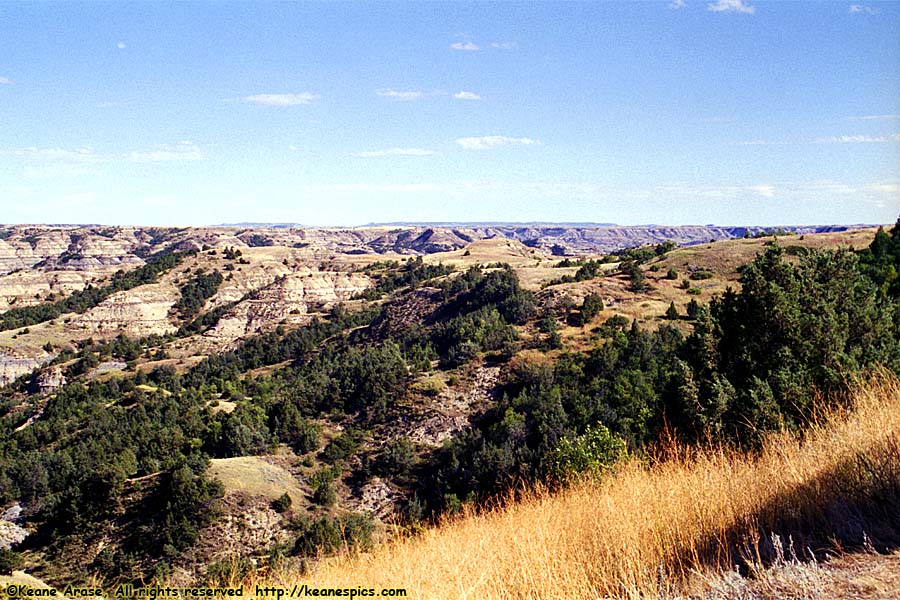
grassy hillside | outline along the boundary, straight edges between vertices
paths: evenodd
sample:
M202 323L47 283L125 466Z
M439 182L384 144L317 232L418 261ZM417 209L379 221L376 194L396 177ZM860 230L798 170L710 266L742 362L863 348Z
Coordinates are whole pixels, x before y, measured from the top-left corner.
M322 563L308 577L289 572L273 575L266 583L285 585L303 582L319 587L406 587L413 598L424 598L654 598L676 593L702 593L723 585L717 576L738 564L744 574L765 574L765 566L784 558L819 559L843 550L896 548L900 536L900 381L883 373L855 386L851 409L834 410L821 416L804 436L779 433L768 437L759 453L751 456L716 446L694 449L675 444L661 447L652 459L626 461L613 476L599 482L587 481L557 495L544 491L523 492L520 499L482 513L465 515L417 537L400 539L370 554L345 557ZM868 586L877 592L877 579Z
M34 350L49 362L0 390L0 511L12 510L30 535L12 551L30 573L58 586L94 572L104 582L171 580L182 584L227 576L232 557L241 572L266 573L287 566L315 565L348 545L365 550L400 528L418 532L453 515L484 509L516 489L558 488L584 471L603 472L624 450L645 461L622 467L619 477L642 477L661 439L672 438L676 455L708 439L756 452L771 430L804 431L817 395L833 398L845 390L847 378L880 365L900 373L900 228L884 231L743 239L683 249L668 243L625 249L606 256L552 257L511 239L477 240L459 249L416 257L347 254L323 259L312 246L203 247L144 283L101 299L82 315L67 313L30 327L0 332L0 346ZM683 580L685 553L698 557L700 540L648 559L671 581ZM733 530L724 547L733 559L742 543ZM524 507L550 501L535 491ZM739 457L722 450L723 461Z

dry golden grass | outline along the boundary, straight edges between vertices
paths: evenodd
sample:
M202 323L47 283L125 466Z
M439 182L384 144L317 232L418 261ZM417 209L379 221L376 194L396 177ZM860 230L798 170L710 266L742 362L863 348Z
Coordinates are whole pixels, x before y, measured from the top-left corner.
M285 493L289 494L294 504L300 506L306 503L304 490L296 479L283 467L255 456L219 459L212 459L209 471L210 477L220 480L225 487L226 492L241 492L255 496L262 496L272 501Z
M900 551L888 555L864 552L838 557L823 563L817 561L801 562L787 558L767 568L756 571L751 579L732 571L709 579L701 600L830 600L843 599L866 600L897 600L900 583Z
M739 562L759 569L786 550L772 546L770 534L774 532L800 556L840 544L847 548L866 541L886 547L898 545L898 497L900 493L900 381L883 373L856 387L853 411L832 411L802 438L785 433L772 436L758 455L750 456L717 447L693 452L673 445L665 458L652 462L632 460L604 482L586 483L559 494L529 492L523 500L446 523L415 538L396 540L370 554L340 557L318 564L309 575L270 574L268 584L285 585L303 581L319 587L406 587L412 598L435 599L464 598L492 599L511 598L569 599L582 598L660 598L676 593L702 592L713 578Z

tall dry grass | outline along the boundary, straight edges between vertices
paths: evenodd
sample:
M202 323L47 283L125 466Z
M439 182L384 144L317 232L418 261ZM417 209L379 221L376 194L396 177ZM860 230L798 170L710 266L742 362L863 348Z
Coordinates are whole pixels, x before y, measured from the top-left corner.
M586 483L559 494L532 492L520 501L479 514L470 514L413 538L396 540L368 554L322 562L306 575L286 573L269 575L268 585L284 585L304 582L319 587L404 587L414 599L476 598L480 600L516 598L564 599L589 598L658 598L689 590L704 574L732 568L736 563L765 564L766 559L792 549L776 546L792 544L796 555L844 546L897 546L900 537L900 380L881 373L855 387L853 409L831 411L801 437L784 433L770 436L759 455L749 456L719 447L693 451L681 448L652 464L634 459L602 483Z

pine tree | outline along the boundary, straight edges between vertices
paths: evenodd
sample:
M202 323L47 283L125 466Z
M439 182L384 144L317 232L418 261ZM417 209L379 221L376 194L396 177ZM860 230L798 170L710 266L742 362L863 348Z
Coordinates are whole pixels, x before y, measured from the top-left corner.
M666 319L671 320L679 320L679 314L677 309L673 302L671 302L670 305L666 311L665 315Z

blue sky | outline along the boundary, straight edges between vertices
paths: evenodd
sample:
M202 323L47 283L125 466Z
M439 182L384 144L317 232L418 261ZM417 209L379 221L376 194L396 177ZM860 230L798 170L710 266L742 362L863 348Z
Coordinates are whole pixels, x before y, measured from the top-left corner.
M692 224L892 223L900 212L900 2L769 2L750 0L665 0L660 2L522 3L420 2L0 3L0 222L196 225L246 221L338 225L396 221L515 221Z

